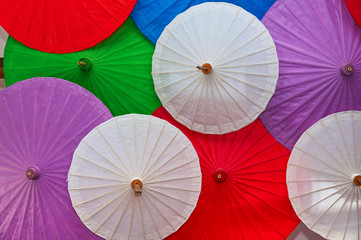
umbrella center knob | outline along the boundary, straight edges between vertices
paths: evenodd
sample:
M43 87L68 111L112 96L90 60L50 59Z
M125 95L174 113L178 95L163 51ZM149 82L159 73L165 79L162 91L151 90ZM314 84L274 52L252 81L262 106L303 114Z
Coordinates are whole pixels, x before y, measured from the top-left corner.
M354 74L354 66L350 63L346 63L342 65L340 70L342 75L346 76L350 76Z
M202 66L198 66L195 68L202 70L203 73L206 74L210 74L212 71L212 65L208 63L203 64Z
M142 191L142 185L143 187L141 180L137 179L134 179L133 181L132 179L131 186L133 189L135 193L141 193Z
M36 180L39 176L39 170L35 167L29 167L26 171L26 177L31 180Z
M361 186L361 175L356 175L353 180L353 183L357 186Z
M78 64L80 69L83 71L89 71L91 69L92 65L92 63L90 59L86 58L83 58L79 60L77 64Z
M214 171L213 176L214 180L217 182L224 182L226 180L228 175L227 174L225 170L221 168L218 168L218 169Z

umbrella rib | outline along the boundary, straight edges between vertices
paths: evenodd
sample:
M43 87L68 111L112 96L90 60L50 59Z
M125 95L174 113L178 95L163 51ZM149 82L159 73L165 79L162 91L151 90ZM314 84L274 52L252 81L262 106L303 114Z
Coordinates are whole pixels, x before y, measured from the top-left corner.
M106 177L102 177L93 175L89 176L91 175L86 175L74 173L69 172L69 174L67 175L72 176L87 178L91 178L104 180L108 180L120 182L128 183L128 181L120 180L121 179L117 179Z
M116 187L120 186L124 186L126 187L130 185L127 184L111 184L107 185L103 185L91 186L86 187L82 186L80 187L76 187L68 188L68 190L74 190L72 191L78 190L76 191L83 190L96 189L101 188Z
M181 93L183 93L185 89L189 87L192 84L198 80L201 76L200 74L198 77L188 83L185 87L181 89L175 94L170 98L168 98L165 102L164 100L163 105L166 105ZM198 85L200 81L198 81L197 87ZM193 93L195 90L194 88ZM190 97L189 95L188 99Z
M348 182L345 183L337 184L322 188L316 189L318 190L313 190L308 192L304 192L304 193L290 197L290 199L294 199L309 195L310 194L320 192L325 190L334 189L334 188L343 186L351 184Z
M193 53L191 50L190 52L188 47L184 45L183 41L181 41L167 26L164 30L168 31L169 34L172 35L175 40L177 40L178 43L186 49L186 50L192 57L198 61L200 61L200 59L196 56L198 55L193 54ZM178 23L179 21L183 27L184 27L182 22L178 19ZM196 51L198 52L198 50L196 47ZM187 31L185 31L187 34L188 35ZM196 64L195 62L192 63ZM193 38L188 38L191 39ZM192 41L193 43L193 40Z
M155 191L155 189L159 188L163 189L176 190L188 192L199 192L199 190L195 189L188 189L184 188L170 187L161 185L157 186L150 186L148 184L146 188L150 190ZM197 177L201 177L199 176L201 175L197 176Z
M143 201L146 209L147 210L150 217L152 221L154 227L158 234L160 240L161 238L162 240L162 237L160 233L157 225L155 219L154 221L153 215L152 215L150 210L146 201Z
M347 190L351 187L350 186L346 189L341 189L338 191L336 192L340 192L341 190L345 190L337 199L336 201L335 201L330 205L323 211L322 210L322 214L319 216L318 217L310 227L310 229L312 229L328 211L335 205L337 201L340 201L338 200L346 194L344 193L348 193L348 195L346 199L343 203L341 209L340 207L340 211L344 206L344 205L349 197L350 193L351 192ZM325 199L327 199L326 197Z
M124 200L128 197L131 192L132 191L128 191L122 198L121 196L124 192L121 193L117 195L102 207L96 211L96 212L89 216L84 220L82 221L84 222L95 215L96 214L107 206L108 206L114 201L118 199L118 197L121 197L116 205L112 209L99 225L96 229L93 230L94 233L97 233L99 230L109 218L111 216L115 213L115 210L119 207L123 200ZM127 206L130 200L130 197L120 216L122 217Z
M246 116L252 121L253 120L239 103L229 92L225 87L226 86L222 86L224 85L220 83L220 81L221 79L216 76L214 76L214 79L216 79L222 87L228 94L232 99L235 102L245 115ZM244 94L237 89L234 89L238 92L244 97L256 105L258 105L253 102L254 101L249 100L249 98Z
M236 123L232 117L223 97L217 84L217 83L231 96L234 101L235 101L235 100L231 94L227 91L223 85L219 82L217 77L215 75L214 79L216 80L214 85L219 95L225 110L226 110L227 114L231 121L235 129L237 129L238 128Z
M74 157L77 157L83 160L92 164L93 165L97 166L117 175L121 177L123 176L119 174L119 173L107 168L102 165L91 161L85 158L78 155L79 154L74 153Z
M213 44L211 44L211 47L209 51L210 51L210 59L214 59L216 52L215 52L213 47L216 46L216 39L218 35L219 37L219 30L221 26L221 21L216 21L218 22L217 27L215 33L215 35L214 33L212 39ZM222 4L222 13L223 11L224 6Z
M344 135L340 126L339 119L338 121L337 115L334 115L335 121L336 119L336 124L340 134L339 135L341 136L344 147L343 149L347 149L347 146ZM340 153L344 161L345 161L349 164L350 168L351 169L355 169L356 166L351 166L353 165L352 162L351 156L349 155L349 151L345 151L346 155L346 157L345 158L343 154L340 150ZM331 138L331 136L328 131L324 125L322 121L321 122L321 123L328 134ZM336 146L339 151L340 149ZM354 134L353 132L352 134ZM351 123L352 125L352 122ZM353 144L354 146L354 143Z
M193 42L193 38L191 35L190 37L188 33L186 30L189 39L190 39L197 52L199 55L200 56L204 58L204 54L202 44L199 44L202 42L200 36L199 30L198 28L199 24L197 24L196 19L194 13L194 11L190 11L191 17L192 15L193 24L196 34L198 41L198 47L196 47L197 45ZM186 29L182 21L179 21L182 25L183 28ZM204 61L204 59L196 59L199 61ZM198 48L202 50L199 53ZM222 9L223 11L223 8ZM186 46L185 47L186 49Z
M157 164L158 162L161 158L165 152L173 142L174 140L178 135L180 131L177 131L177 132L168 143L162 151L161 153L155 160L152 164L152 166L155 166L156 162ZM153 167L149 167L146 171L143 176L147 176L152 168ZM162 129L163 131L163 128Z
M146 165L145 166L142 170L142 172L140 176L144 176L145 174L145 172L144 172L148 167L148 166L150 163L150 161L152 158L155 150L158 145L160 138L164 130L166 122L164 121L159 132L159 134L154 145L153 144L153 148L148 159L148 161L146 161Z
M214 108L215 112L218 112L217 107L217 103L215 97L214 91L213 88L213 84L209 84L211 89L211 95L212 93L211 97L212 95L211 99L213 99ZM218 117L216 117L217 125L219 132L221 132L221 128L220 123ZM214 79L216 79L215 77Z
M359 158L357 158L356 143L355 145L356 141L355 135L354 122L354 118L353 113L355 112L351 111L351 126L352 134L353 144L354 160L356 163L356 168L359 172L361 170L359 164L360 161L355 160L357 159L361 159L361 149L359 152Z
M157 45L161 45L166 48L183 57L191 62L193 62L195 65L196 67L197 63L195 62L194 61L194 60L185 55L172 47L160 41L157 41Z
M345 176L332 173L331 173L328 171L323 171L319 169L315 169L310 167L303 166L292 163L291 164L289 161L288 166L292 166L301 168L313 171L322 173L327 175L331 175L337 177L341 179L345 179L346 181L350 179L346 177Z
M217 69L221 70L224 69L236 69L244 67L262 66L264 66L278 64L278 61L261 62L251 63L253 62L248 62L243 64L237 63L237 65L235 65L225 66L223 67L221 66L235 61L238 60L242 59L242 57L238 57L238 58L233 59L226 62L224 62L221 64L217 64Z
M139 167L138 162L138 153L137 146L138 142L137 139L136 128L135 115L131 115L132 117L132 126L134 142L134 150L135 166L135 171L134 169L135 176L138 176L138 171ZM148 117L149 121L147 122L149 122L152 120L149 118ZM144 148L145 150L145 145ZM132 206L134 207L133 204Z
M190 79L197 76L198 75L200 74L197 72L195 72L185 77L169 83L162 86L155 86L155 90L157 91L162 89L165 88L166 88L173 85L174 84L181 82L185 80Z
M158 170L162 169L165 165L169 163L186 150L191 147L193 146L191 144L185 147L180 151L173 156L168 159L168 160L163 162L159 167L152 171L153 173L158 172ZM149 178L148 179L148 175L144 175L143 179L148 181L166 173L166 172L162 172L164 173L157 175L153 175ZM189 162L185 163L180 166L183 166L189 164L198 159L197 157L196 159ZM178 168L179 167L175 167L171 169L167 171L167 172L171 171L172 171ZM152 168L154 165L151 166L151 167Z
M129 176L129 175L116 165L109 159L101 153L95 148L93 147L83 139L82 141L81 139L81 142L88 146L91 149L101 157L109 163L114 167L125 175ZM118 172L117 175L121 176ZM104 169L106 169L105 167ZM114 171L113 173L115 173Z
M165 194L161 192L154 189L149 189L145 187L143 188L148 190L150 190L146 192L149 194L165 205L167 206L176 213L178 212L168 204L163 201L154 195L152 192L154 192L164 196L167 198L168 198L172 199L189 206L194 207L196 206L194 205L186 202L178 198L168 195ZM182 215L183 218L186 219L188 219L187 218Z
M132 226L134 225L132 225L134 218L134 208L136 199L137 198L133 199L131 206L131 213L129 221L129 228L128 235L128 239L132 239L130 237L132 230Z
M137 176L141 176L140 175L142 171L143 173L143 169L140 168L142 168L145 156L146 155L145 152L148 146L149 137L150 133L150 128L152 121L151 123L152 118L153 117L149 116L148 121L146 133L145 135L146 137L144 146L141 160L139 167L139 169L137 166L137 170L140 169L139 171L141 171L136 173Z
M127 202L116 224L115 223L115 227L112 232L109 238L110 239L112 239L114 235L116 230L118 229L120 222L124 215L125 209L128 207L130 200L133 198L129 197ZM121 202L120 200L119 203L117 206L117 208L118 208ZM115 210L114 208L111 214L112 214L116 211ZM127 195L129 195L130 191L129 191ZM132 202L134 202L133 200Z
M231 21L227 22L227 25L230 23L229 27L224 25L223 26L226 30L227 31L223 34L222 35L223 37L220 43L216 47L215 53L218 53L218 56L216 56L215 57L215 62L216 62L218 57L223 55L225 51L230 47L228 46L234 46L233 43L234 42L236 38L234 38L230 44L226 46L226 47L221 53L220 51L220 47L224 45L224 42L227 36L228 36L231 29L234 25L237 18L240 14L240 11L244 9L240 8L239 7L237 13L232 16L233 18ZM220 19L222 19L224 14L224 5L222 5L222 11L220 12L221 16ZM249 22L246 27L251 24ZM253 18L251 22L255 21L254 20Z
M201 89L199 92L199 95L197 99L196 97L196 106L193 112L192 117L190 128L194 127L193 126L194 121L193 121L195 118L196 113L197 115L199 105L204 87L205 83L208 87L207 82L207 80L203 77L202 81L199 81L196 86L193 90L191 94L190 93L186 100L182 106L180 110L177 114L176 117L178 117L178 116L185 106L186 104L189 100L192 95L193 97L193 95L195 91L198 87L200 83L201 82L203 82ZM205 104L206 102L205 111L205 117L207 113L207 91L206 93L206 99Z
M170 181L182 180L186 180L188 179L201 177L201 175L193 175L195 176L181 177L173 177L169 179L164 179L156 181L151 181L147 180L147 185L160 183Z
M348 226L348 225L350 221L349 219L350 219L352 204L355 194L355 192L353 191L352 190L353 194L352 201L349 208L348 215L345 228L344 235L343 239L347 239L345 238ZM344 205L345 203L347 199L344 201ZM353 188L354 191L355 189Z
M116 124L120 138L121 138L123 147L126 153L128 158L129 164L131 167L131 172L134 173L134 171L131 157L129 153L127 145L125 143L124 137L121 130L119 123L118 118L115 119L116 123ZM133 176L130 176L130 177L131 178ZM128 171L130 171L129 168ZM133 174L128 174L131 175L132 175Z
M106 139L104 135L100 129L99 126L94 129L97 129L99 133L108 146L117 157L119 161L122 165L126 171L130 172L126 165L123 163L122 159L119 155L114 149L107 139ZM128 174L128 173L124 171L119 168L118 168L123 174L130 178L132 177Z
M187 66L185 67L195 68L195 66L190 64L174 60L175 59L171 59L163 58L158 56L154 56L153 59L154 61L154 59L159 60L165 62L169 62L174 63L180 65Z
M144 240L146 240L146 234L144 222L145 222L145 217L144 219L142 204L141 205L142 198L139 198L138 200L139 210L140 208L141 219L143 234Z
M331 165L333 164L328 164L327 161L323 161L320 157L319 159L318 157L313 155L314 154L309 153L302 149L297 146L295 146L294 149L296 149L307 155L312 157L312 158L317 160L325 165L329 167L337 172L339 172L340 169L335 166ZM344 169L342 165L340 164L338 164L341 169ZM338 162L337 160L333 158L336 162L337 164Z
M126 189L124 190L111 200L86 218L83 219L84 222L88 220L88 219L92 217L100 211L102 210L112 202L127 191L128 189L128 187L125 187L121 188L116 188L115 190L107 192L96 197L89 199L86 200L82 202L73 203L73 207L75 208L93 201L99 199L103 197L119 191L119 190ZM69 188L68 190L76 192L80 192L77 190L81 190L82 189L77 189Z
M223 69L218 69L217 67L217 71L221 72L230 73L242 74L251 76L266 77L278 77L278 75L263 74L257 73L246 72L238 71L234 71Z

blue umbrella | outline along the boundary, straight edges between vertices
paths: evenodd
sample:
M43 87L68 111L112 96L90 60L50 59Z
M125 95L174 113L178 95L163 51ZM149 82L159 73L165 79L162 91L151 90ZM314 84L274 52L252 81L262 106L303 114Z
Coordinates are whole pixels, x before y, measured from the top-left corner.
M190 7L196 5L206 2L220 2L220 1L193 0L138 0L131 15L134 21L142 33L151 41L155 44L165 27L179 14L183 12ZM264 15L267 11L273 4L277 0L225 0L221 2L226 2L234 4L243 8L247 11L251 13L261 20Z

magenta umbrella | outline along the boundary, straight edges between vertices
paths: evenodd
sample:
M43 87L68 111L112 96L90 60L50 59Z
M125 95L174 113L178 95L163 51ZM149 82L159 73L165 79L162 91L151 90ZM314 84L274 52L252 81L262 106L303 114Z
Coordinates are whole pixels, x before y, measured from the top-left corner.
M301 1L293 0L279 0L271 8L262 19L262 23L266 26L274 40L279 60L279 77L275 92L266 109L260 116L262 122L270 133L282 144L291 150L303 132L320 119L336 112L351 110L361 110L361 29L353 20L343 0L305 0Z
M71 162L73 153L82 138L96 126L112 117L111 113L95 96L76 84L56 78L33 78L15 84L0 92L0 222L0 239L100 239L83 225L72 206L67 189L67 175Z

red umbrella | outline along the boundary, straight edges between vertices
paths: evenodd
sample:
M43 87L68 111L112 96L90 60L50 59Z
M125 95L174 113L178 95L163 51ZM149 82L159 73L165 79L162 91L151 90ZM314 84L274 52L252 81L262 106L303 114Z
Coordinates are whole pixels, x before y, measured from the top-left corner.
M361 0L345 0L346 5L352 16L357 24L361 27Z
M168 121L180 129L190 140L194 146L199 156L202 174L202 190L196 207L189 219L177 232L171 235L168 239L238 239L248 239L252 240L261 239L285 239L299 223L299 219L294 212L288 198L286 182L286 169L290 151L277 142L267 131L258 119L246 127L238 131L222 135L208 135L192 131L175 121L162 106L152 114Z
M79 51L93 46L111 35L127 19L137 0L94 0L90 1L84 0L62 0L58 1L54 0L43 1L31 0L24 1L16 0L0 0L0 25L12 36L17 40L30 47L46 52L64 53Z

